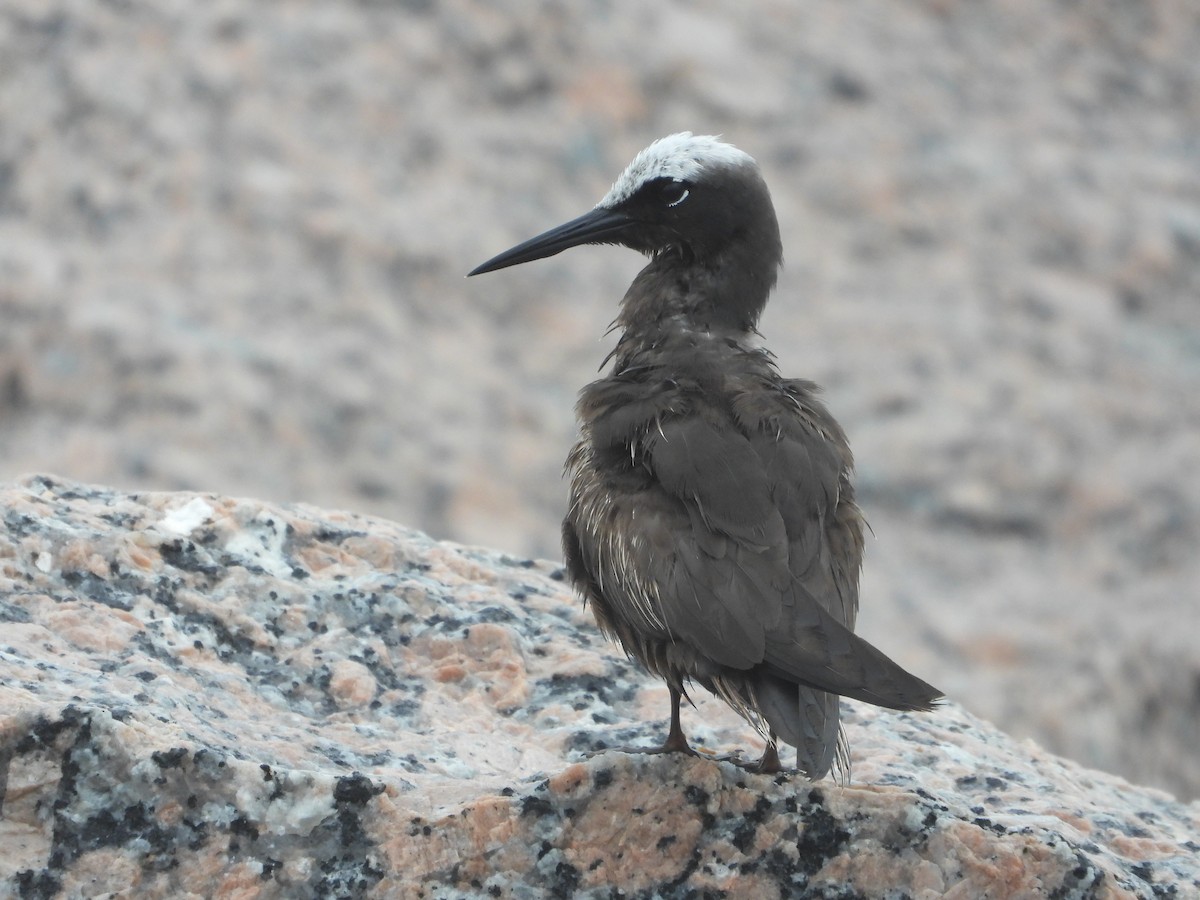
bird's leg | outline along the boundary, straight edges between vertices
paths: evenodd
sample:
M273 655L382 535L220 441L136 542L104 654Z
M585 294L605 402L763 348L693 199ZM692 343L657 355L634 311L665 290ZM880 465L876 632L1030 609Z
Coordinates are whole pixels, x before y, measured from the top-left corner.
M642 747L626 746L610 748L623 752L649 754L682 753L693 756L701 755L689 745L681 725L680 707L683 695L681 690L669 684L672 708L670 729L666 740L661 746L653 747ZM600 753L607 751L596 751Z
M777 744L773 734L768 742L761 758L753 770L761 774L775 774L781 772L783 769L777 748Z
M671 699L671 722L668 736L665 742L657 752L680 752L695 755L695 751L690 747L681 727L681 706L682 692L671 684L669 687Z
M756 762L733 760L739 767L756 774L775 774L784 771L779 755L777 738L774 732L769 732L766 747L760 759Z
M681 701L683 697L683 691L669 684L672 707L670 729L666 740L660 747L642 751L652 753L672 753L677 752L692 756L700 756L710 760L719 761L736 761L736 755L720 755L698 751L690 746L681 726Z

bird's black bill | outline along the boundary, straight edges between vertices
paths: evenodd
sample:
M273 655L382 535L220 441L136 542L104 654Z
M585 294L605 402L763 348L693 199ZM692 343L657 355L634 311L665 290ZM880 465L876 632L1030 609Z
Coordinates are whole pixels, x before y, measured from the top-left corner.
M627 216L609 209L595 208L586 214L534 237L496 256L469 272L468 277L551 256L578 245L590 243L614 243L620 235L631 223Z

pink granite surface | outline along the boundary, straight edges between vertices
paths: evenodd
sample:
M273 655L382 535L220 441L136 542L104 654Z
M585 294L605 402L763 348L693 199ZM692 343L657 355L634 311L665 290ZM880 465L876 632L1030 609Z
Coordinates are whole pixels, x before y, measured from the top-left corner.
M846 703L854 778L848 785L755 775L714 759L633 755L606 748L659 741L666 728L667 692L616 654L599 636L555 565L447 543L374 517L196 493L126 493L45 476L0 486L0 897L284 897L1036 897L1200 897L1200 807L1048 754L1030 741L1015 741L952 703L932 715L908 716ZM715 752L757 751L753 733L720 703L701 698L684 720L698 743Z
M856 453L858 494L871 525L859 629L904 649L898 660L1000 727L1080 761L1189 798L1200 797L1200 477L1200 3L1195 0L1007 0L1003 3L873 0L743 1L315 0L0 0L0 481L39 471L136 490L196 490L372 512L452 540L554 559L567 492L558 475L574 436L573 401L612 344L601 337L641 259L617 248L590 248L479 280L462 275L495 251L592 207L636 151L673 130L722 134L760 161L779 214L787 261L761 327L785 374L820 382Z

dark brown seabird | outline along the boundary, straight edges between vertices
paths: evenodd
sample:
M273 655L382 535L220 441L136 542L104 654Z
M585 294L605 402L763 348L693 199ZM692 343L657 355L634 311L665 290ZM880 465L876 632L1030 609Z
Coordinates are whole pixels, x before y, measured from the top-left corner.
M839 725L839 695L898 710L929 710L942 694L854 634L864 526L851 483L852 456L843 431L816 396L813 382L780 377L771 355L755 345L756 323L776 282L783 255L776 215L759 167L749 155L717 139L684 132L661 139L640 152L595 209L497 256L473 270L471 276L553 255L580 244L619 244L646 253L651 260L627 289L615 326L621 330L609 374L583 388L577 408L581 437L566 459L572 498L562 529L567 571L605 633L669 686L672 703L670 733L661 751L692 752L680 726L680 702L689 681L719 695L768 740L758 770L779 771L778 740L797 747L797 769L814 781L836 767L846 776L849 758Z

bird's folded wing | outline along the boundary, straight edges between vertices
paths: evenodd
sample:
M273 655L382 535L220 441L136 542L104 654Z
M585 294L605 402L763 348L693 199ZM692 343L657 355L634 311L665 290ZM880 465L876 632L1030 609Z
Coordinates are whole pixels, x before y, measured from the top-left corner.
M654 515L644 516L634 529L651 531L646 544L670 549L647 563L656 567L652 577L659 587L659 603L665 623L674 636L690 642L700 653L718 664L745 669L762 662L767 631L778 626L783 597L792 578L787 565L787 535L773 501L761 460L742 433L691 416L663 422L646 440L646 459L662 496Z
M829 598L817 599L789 569L789 554L822 543L822 521L827 508L836 502L836 470L825 471L805 453L803 445L780 436L769 453L736 430L692 416L664 422L656 438L647 442L648 461L659 486L678 506L660 505L663 514L644 524L661 530L654 543L670 550L655 561L660 607L667 627L710 659L722 665L745 669L761 664L789 681L895 708L926 708L940 692L908 673L866 641L855 635L829 608L842 612ZM789 536L779 504L786 503L795 534Z

